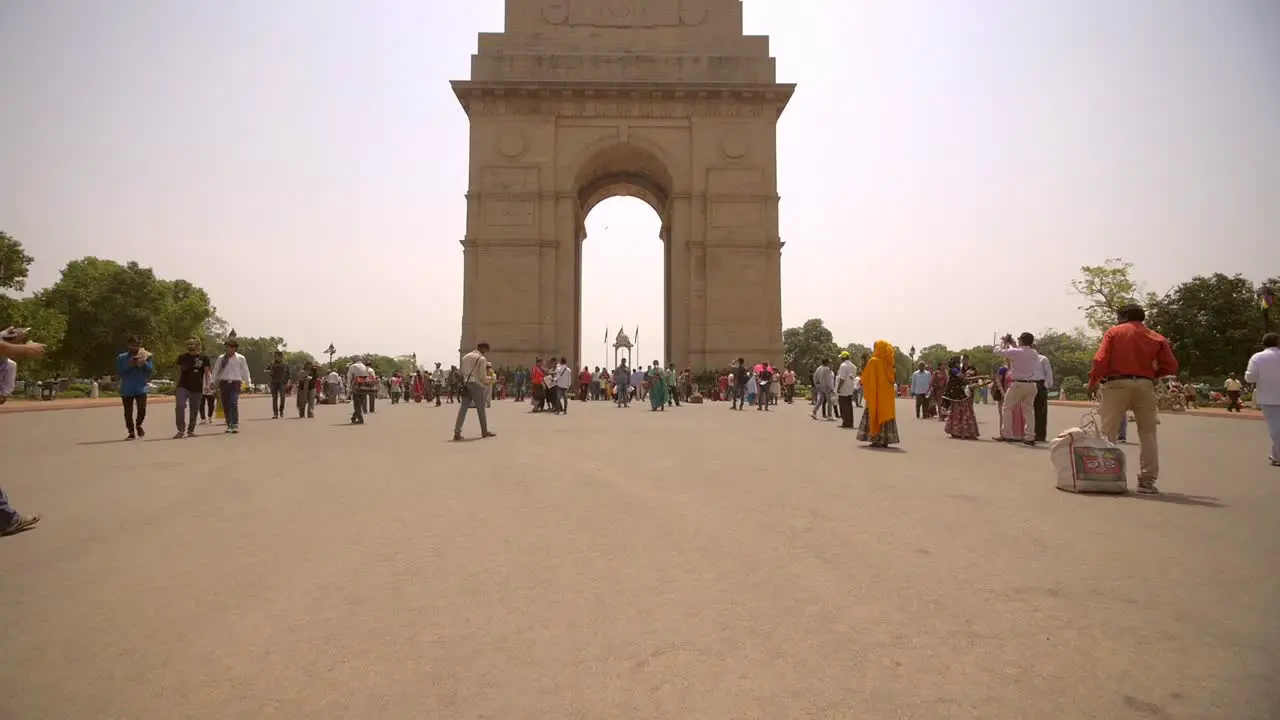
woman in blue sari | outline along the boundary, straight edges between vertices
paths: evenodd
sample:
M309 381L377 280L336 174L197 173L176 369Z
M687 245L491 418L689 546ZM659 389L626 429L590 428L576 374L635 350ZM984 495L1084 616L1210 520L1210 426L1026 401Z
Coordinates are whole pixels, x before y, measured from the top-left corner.
M665 411L668 389L666 385L665 374L659 363L656 359L645 375L649 385L649 397L652 411Z

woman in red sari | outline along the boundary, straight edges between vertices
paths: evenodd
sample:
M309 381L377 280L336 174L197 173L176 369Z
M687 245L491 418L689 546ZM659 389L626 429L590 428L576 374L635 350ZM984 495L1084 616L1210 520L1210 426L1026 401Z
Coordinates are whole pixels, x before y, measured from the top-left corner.
M414 375L411 382L410 391L415 402L421 403L425 396L425 377L420 369Z

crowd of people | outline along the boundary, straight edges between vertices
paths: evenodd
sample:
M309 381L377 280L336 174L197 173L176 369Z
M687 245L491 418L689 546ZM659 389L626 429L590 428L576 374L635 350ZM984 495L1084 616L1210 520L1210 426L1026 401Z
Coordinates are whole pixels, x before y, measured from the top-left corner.
M316 404L351 401L353 424L363 424L381 395L398 402L459 403L452 439L460 441L468 412L475 407L483 439L497 436L489 428L486 410L496 398L532 403L531 413L567 414L569 401L608 400L620 409L645 400L653 412L704 399L690 371L659 363L632 370L624 360L612 371L584 368L576 373L565 358L536 359L528 371L519 368L508 378L498 374L487 357L488 343L481 343L447 371L437 362L433 371L394 372L383 378L363 358L352 361L343 375L312 362L294 373L278 351L265 371L270 380L273 419L284 418L289 395L294 395L298 418L314 418ZM904 391L914 398L917 420L942 420L946 435L972 441L980 437L973 403L991 398L998 407L1000 431L996 441L1033 445L1047 441L1048 388L1054 385L1052 365L1036 348L1033 334L1006 335L992 350L1004 363L985 376L960 355L933 369L920 362ZM1140 438L1138 492L1157 493L1159 380L1176 374L1179 366L1166 339L1145 325L1145 312L1135 304L1119 311L1116 324L1104 334L1092 364L1087 390L1098 400L1102 434L1114 442L1125 442L1129 415L1133 416ZM901 443L897 418L896 350L888 341L877 340L859 370L849 352L841 352L836 369L824 358L813 373L811 419L840 420L843 428L856 428L856 439L878 449ZM198 422L213 423L216 407L225 414L225 434L240 432L239 397L252 382L250 369L233 334L216 357L205 356L201 342L192 337L176 362L175 439L194 436ZM759 413L795 398L797 378L793 368L780 369L766 362L750 366L740 357L707 388L710 397L727 401L732 412L754 407ZM1263 410L1271 441L1269 464L1280 467L1280 334L1267 333L1261 350L1250 359L1243 381L1254 387L1254 403ZM132 336L115 362L128 441L144 437L149 381L155 369L154 357ZM44 346L27 341L28 330L11 327L0 333L0 374L14 375L16 359L43 357ZM18 514L0 489L0 535L14 534L37 524L41 516ZM1236 408L1242 384L1233 375L1227 389Z

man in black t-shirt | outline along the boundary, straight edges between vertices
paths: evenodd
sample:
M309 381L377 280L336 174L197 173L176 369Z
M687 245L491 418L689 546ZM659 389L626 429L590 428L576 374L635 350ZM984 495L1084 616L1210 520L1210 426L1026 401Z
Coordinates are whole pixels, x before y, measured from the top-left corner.
M284 416L286 395L285 391L289 378L289 368L284 359L284 352L276 349L273 356L273 360L266 369L269 376L269 380L272 397L273 419L278 419Z
M774 373L768 362L762 365L761 369L757 375L757 411L762 410L767 411L770 403L771 384L774 379Z
M175 418L177 430L174 439L193 436L206 379L211 371L211 363L209 358L201 353L201 341L196 338L189 338L186 343L187 352L179 356L176 363L179 373L175 395ZM184 407L186 411L186 422L184 426Z
M732 373L734 381L731 391L732 404L730 409L743 410L745 405L746 390L750 375L746 367L744 358L738 358L732 369Z

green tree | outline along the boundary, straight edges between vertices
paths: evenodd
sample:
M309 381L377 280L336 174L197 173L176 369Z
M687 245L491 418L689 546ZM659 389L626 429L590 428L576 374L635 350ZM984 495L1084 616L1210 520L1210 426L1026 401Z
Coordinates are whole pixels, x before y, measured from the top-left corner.
M287 344L282 338L273 336L263 337L250 337L238 336L238 352L245 357L251 374L257 382L267 382L267 367L273 361L275 350L285 351Z
M917 362L922 361L926 363L931 368L945 367L948 360L952 357L959 355L960 353L952 351L942 344L931 344L918 351L915 358Z
M1168 338L1180 365L1180 375L1188 375L1197 379L1220 378L1230 373L1242 373L1251 354L1257 350L1263 330L1263 319L1257 296L1257 286L1241 275L1228 276L1220 272L1207 276L1197 276L1179 285L1154 303L1148 312L1148 324Z
M33 257L26 253L21 242L13 238L4 232L0 230L0 290L8 290L21 291L25 289L25 284L28 277L30 265L33 261Z
M785 329L783 333L784 361L794 368L799 378L806 380L812 377L813 372L824 358L834 361L840 352L829 329L825 327L823 320L815 318L804 322L802 326Z
M1060 385L1068 378L1073 378L1082 383L1086 383L1091 367L1097 343L1080 331L1067 333L1047 329L1036 337L1036 347L1039 352L1049 359L1053 372L1056 385Z
M198 336L201 340L205 353L212 354L221 351L225 340L231 329L226 321L214 312L202 323Z
M160 371L177 357L186 338L196 334L214 310L205 291L184 281L166 281L156 277L152 270L131 262L125 265L92 256L69 262L58 281L41 295L48 308L65 318L65 334L51 354L54 360L90 378L115 372L115 356L122 351L127 337L136 334L155 356Z
M915 368L911 357L907 354L903 348L895 346L895 382L900 385L909 383L911 374Z
M872 349L869 347L860 343L849 343L844 348L845 351L849 352L855 363L861 366L863 364L862 359L864 355L869 357Z
M993 373L999 364L991 346L987 345L979 345L962 350L957 353L968 357L969 366L973 367L980 375L989 375Z
M55 309L50 307L46 301L42 292L20 300L5 298L4 318L0 320L0 326L31 327L30 340L43 343L51 352L60 345L66 330L66 318ZM20 362L18 372L22 377L41 378L74 374L75 368L67 366L52 356L40 359L27 360Z
M1113 325L1118 311L1126 305L1137 301L1143 293L1131 275L1133 264L1118 258L1109 258L1101 265L1080 267L1081 277L1071 281L1072 289L1085 300L1079 309L1084 312L1088 327L1100 335Z
M297 374L303 366L310 364L319 364L314 356L310 353L303 351L286 351L285 356L285 362L289 365L291 373L291 377Z

